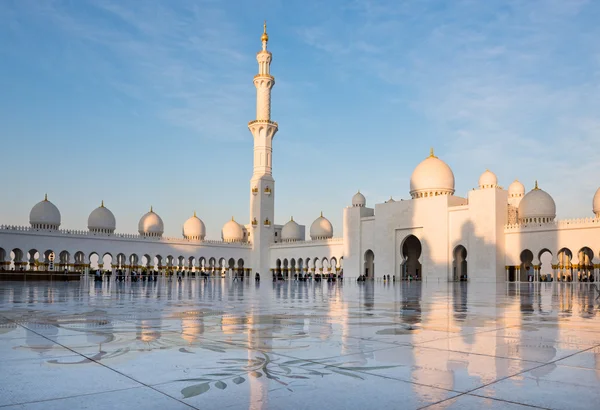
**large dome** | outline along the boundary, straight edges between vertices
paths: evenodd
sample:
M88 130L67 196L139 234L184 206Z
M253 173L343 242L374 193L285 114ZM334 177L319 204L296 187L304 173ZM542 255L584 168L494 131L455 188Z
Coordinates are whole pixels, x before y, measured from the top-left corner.
M352 201L352 206L355 207L362 207L366 206L366 199L363 194L359 193L361 192L359 191L353 196Z
M511 197L522 197L525 193L525 187L520 181L516 180L512 183L511 183L508 189L508 196Z
M283 227L281 233L281 237L282 241L287 242L298 241L303 240L302 233L300 225L295 222L292 217Z
M498 181L496 175L492 172L486 169L486 171L480 176L479 181L479 189L496 188L498 185Z
M310 228L310 236L312 240L333 238L333 229L332 225L328 219L324 217L321 212L320 218L319 216L312 224Z
M595 194L593 200L593 211L597 218L600 218L600 189L599 187Z
M191 240L204 240L206 234L206 230L205 225L201 219L196 216L196 212L194 212L193 216L188 219L184 224L182 230L184 238Z
M446 163L435 156L432 149L429 157L424 160L416 167L411 176L410 183L410 194L413 199L418 198L442 195L450 195L454 194L454 188L455 182L454 175L451 169Z
M222 229L222 237L223 241L228 242L242 242L244 239L243 227L235 221L232 216L232 219L225 224Z
M114 215L109 209L104 206L104 202L102 200L101 206L92 211L88 218L88 229L93 232L104 233L114 233L116 226L116 220Z
M162 220L158 214L154 213L152 207L151 207L149 212L144 215L140 220L138 226L138 231L140 235L145 236L159 237L163 235L164 231L164 224Z
M535 222L540 222L542 223L554 220L556 213L556 206L552 197L542 189L539 189L536 180L535 188L524 196L519 205L519 221L523 223Z
M61 215L57 207L53 203L47 200L47 194L44 200L36 204L32 209L29 217L31 226L36 229L58 229L61 223Z

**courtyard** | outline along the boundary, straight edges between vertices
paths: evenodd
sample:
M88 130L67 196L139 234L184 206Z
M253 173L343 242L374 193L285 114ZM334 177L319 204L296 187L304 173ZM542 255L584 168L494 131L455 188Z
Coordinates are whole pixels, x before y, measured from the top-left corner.
M600 298L594 283L529 283L485 284L422 282L357 282L347 279L345 283L278 281L236 281L221 279L169 281L162 277L156 282L121 283L112 281L50 282L0 282L0 407L8 409L132 408L183 409L195 408L306 409L428 408L432 409L531 408L582 409L597 408L600 391Z

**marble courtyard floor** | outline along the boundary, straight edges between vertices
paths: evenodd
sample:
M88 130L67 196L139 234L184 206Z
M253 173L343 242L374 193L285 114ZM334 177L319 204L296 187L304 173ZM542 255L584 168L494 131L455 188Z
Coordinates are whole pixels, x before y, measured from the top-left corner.
M527 408L588 409L600 407L600 299L595 286L587 284L546 284L348 283L341 284L261 281L232 282L228 279L188 280L182 282L134 283L82 283L0 282L0 408L13 409L177 409L181 408L322 409L420 408L443 409L512 409Z

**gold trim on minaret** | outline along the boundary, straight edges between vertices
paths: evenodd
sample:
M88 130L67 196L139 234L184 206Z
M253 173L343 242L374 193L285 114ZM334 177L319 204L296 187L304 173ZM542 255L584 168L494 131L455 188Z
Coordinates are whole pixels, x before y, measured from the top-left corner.
M261 41L264 42L268 42L269 38L267 32L267 28L266 21L265 19L263 26L263 33L261 37Z

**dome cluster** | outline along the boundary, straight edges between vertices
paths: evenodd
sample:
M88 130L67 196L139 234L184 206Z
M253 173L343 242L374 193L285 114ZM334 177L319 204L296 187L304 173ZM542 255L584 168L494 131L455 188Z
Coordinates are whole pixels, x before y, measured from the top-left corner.
M497 188L498 186L498 180L495 174L492 172L486 169L486 171L480 176L479 181L479 187L480 189L484 189Z

